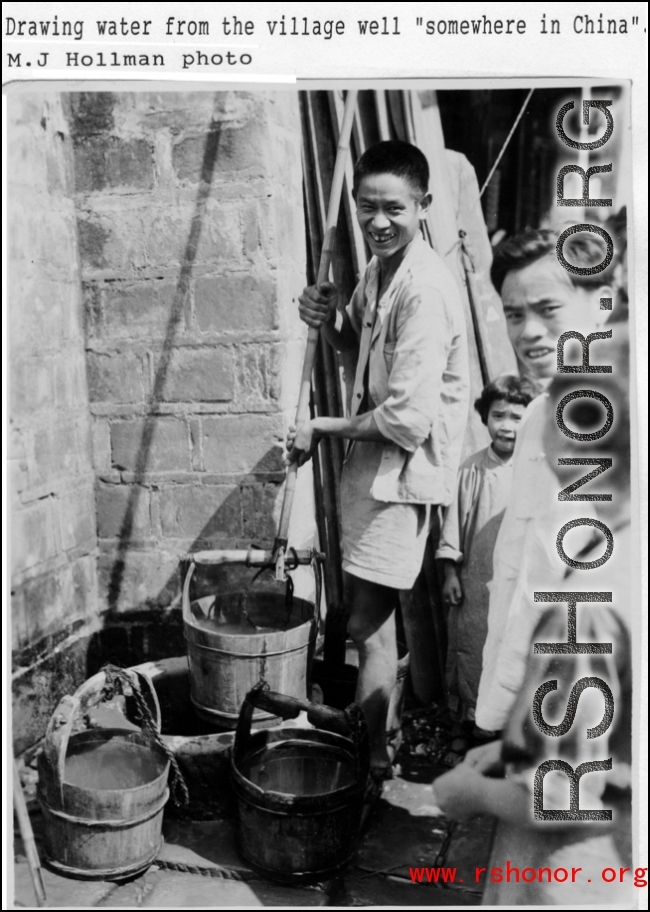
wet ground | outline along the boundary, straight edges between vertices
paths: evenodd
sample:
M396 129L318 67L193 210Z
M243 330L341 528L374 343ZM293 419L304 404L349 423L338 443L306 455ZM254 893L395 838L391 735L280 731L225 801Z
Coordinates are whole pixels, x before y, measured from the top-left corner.
M436 806L433 781L445 768L439 764L448 740L445 720L438 717L435 710L410 713L404 721L404 743L399 753L395 779L385 784L382 796L373 809L353 862L339 878L313 886L286 886L268 882L248 868L235 851L232 818L192 821L167 817L163 829L165 841L156 863L144 874L127 884L77 881L43 870L48 908L141 908L367 906L479 906L482 897L474 882L474 867L487 865L494 821L486 817L452 827ZM20 838L16 839L14 906L20 908L35 908L35 897ZM413 883L411 869L421 867L447 868L448 883ZM28 804L38 844L42 825L40 812L28 789Z

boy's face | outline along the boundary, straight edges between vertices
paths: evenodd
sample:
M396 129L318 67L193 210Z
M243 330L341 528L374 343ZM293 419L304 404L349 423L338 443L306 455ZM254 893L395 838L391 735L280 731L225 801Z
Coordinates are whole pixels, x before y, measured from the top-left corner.
M571 281L569 275L552 254L507 274L502 287L502 297L509 339L528 376L539 380L552 378L557 369L557 339L566 331L575 330L586 335L602 324L607 313L600 310L599 297L611 296L611 290L605 285L601 288L576 287ZM592 363L598 363L596 342L592 349ZM567 353L571 344L567 344Z
M525 409L525 405L512 403L504 399L498 399L491 403L487 418L487 428L491 438L494 451L502 458L507 458L513 453L516 439L517 427L523 416Z
M419 229L420 219L424 218L430 201L428 194L421 200L411 184L403 178L389 173L383 173L364 176L359 185L356 198L357 212L357 219L372 253L383 261L387 261L406 247L415 237Z

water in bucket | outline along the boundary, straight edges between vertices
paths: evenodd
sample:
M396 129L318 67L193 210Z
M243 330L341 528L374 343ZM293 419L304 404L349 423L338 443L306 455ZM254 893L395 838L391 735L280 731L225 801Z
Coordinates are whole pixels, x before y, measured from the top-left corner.
M213 597L208 597L191 602L191 609L193 620L195 626L215 632L221 635L244 636L282 632L297 627L303 622L300 616L294 616L287 618L287 622L280 625L268 625L268 619L260 609L264 606L256 605L256 611L249 612L245 603L238 599L238 604L228 604L228 611L222 607L218 609L217 599Z
M136 788L159 777L165 769L166 761L146 747L116 738L106 741L88 741L74 746L73 751L66 756L65 773L65 783L80 788L95 790L111 790Z
M321 795L355 784L355 769L350 757L343 752L327 746L303 741L278 744L249 756L242 766L242 772L249 781L266 791L270 791L302 797Z

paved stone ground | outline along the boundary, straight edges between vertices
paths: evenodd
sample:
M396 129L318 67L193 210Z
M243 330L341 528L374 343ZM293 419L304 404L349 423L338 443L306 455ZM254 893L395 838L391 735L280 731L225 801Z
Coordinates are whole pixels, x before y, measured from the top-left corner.
M285 907L338 906L479 906L482 897L473 884L474 866L486 866L489 855L493 821L482 817L455 828L443 856L439 856L449 825L435 804L432 782L437 770L407 761L395 779L385 785L384 794L373 811L353 864L338 879L314 886L283 886L260 879L242 861L235 851L232 820L191 821L167 820L164 826L165 843L156 865L130 883L119 885L103 882L82 882L60 877L45 869L43 873L48 907L72 909L82 907L110 908ZM20 838L16 839L14 908L34 908L35 898ZM410 866L455 866L454 884L413 883L409 871ZM29 802L37 841L40 839L41 817L35 803Z

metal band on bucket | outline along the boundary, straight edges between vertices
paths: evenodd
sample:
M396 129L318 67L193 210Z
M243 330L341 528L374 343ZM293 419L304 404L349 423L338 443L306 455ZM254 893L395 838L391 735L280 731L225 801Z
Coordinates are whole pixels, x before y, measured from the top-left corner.
M265 658L277 656L284 656L294 652L303 651L308 648L309 644L313 638L311 636L309 641L291 649L286 649L269 652L253 653L237 653L227 650L207 646L194 641L185 636L185 640L193 648L204 651L239 658L250 659Z
M191 696L191 702L198 711L203 712L211 717L215 717L233 721L236 721L239 717L239 713L230 713L226 711L213 709L200 703ZM258 724L263 721L277 719L278 716L268 713L259 711L254 717L254 721Z
M82 818L68 814L62 811L53 808L42 799L40 801L41 807L54 816L72 823L88 827L97 827L117 829L130 827L147 821L155 816L162 811L169 797L169 789L166 788L162 799L153 809L141 816L132 818L128 820L123 820L88 818Z

